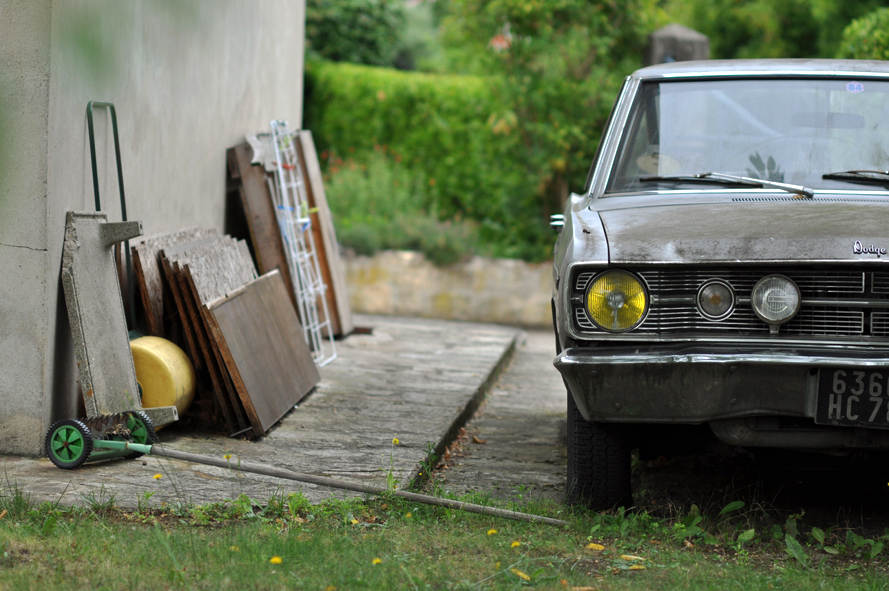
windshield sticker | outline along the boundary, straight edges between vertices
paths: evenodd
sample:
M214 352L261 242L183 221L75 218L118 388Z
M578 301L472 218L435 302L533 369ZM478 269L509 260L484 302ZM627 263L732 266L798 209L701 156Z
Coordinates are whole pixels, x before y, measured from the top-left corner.
M863 84L859 82L849 82L846 86L847 91L855 94L863 92L864 90Z

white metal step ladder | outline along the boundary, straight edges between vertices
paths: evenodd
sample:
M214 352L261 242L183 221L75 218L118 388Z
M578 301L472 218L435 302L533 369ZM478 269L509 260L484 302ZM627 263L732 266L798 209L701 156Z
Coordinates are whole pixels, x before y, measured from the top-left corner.
M296 148L297 131L289 131L287 121L271 121L271 127L275 156L274 164L276 183L269 182L287 257L301 321L306 340L313 354L314 361L320 368L337 358L325 293L327 288L321 275L312 228L311 214L302 172Z

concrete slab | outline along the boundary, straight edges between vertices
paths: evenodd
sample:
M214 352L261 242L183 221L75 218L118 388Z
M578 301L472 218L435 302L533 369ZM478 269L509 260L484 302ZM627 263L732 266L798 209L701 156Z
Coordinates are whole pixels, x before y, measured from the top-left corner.
M447 469L437 472L436 481L444 490L458 494L474 492L501 499L514 499L521 497L527 501L549 500L560 501L564 495L567 474L566 389L552 362L555 355L555 341L552 331L528 330L524 343L519 345L509 365L489 391L479 410L466 425L464 434L453 447Z
M389 470L403 488L417 474L430 446L438 455L476 409L483 396L513 352L523 333L517 329L493 325L356 315L355 326L373 328L372 335L355 334L338 343L338 360L321 369L322 383L261 440L253 442L203 434L160 431L162 444L183 451L220 457L231 454L231 470L153 457L90 463L75 471L58 470L46 459L0 456L0 494L8 495L17 487L37 502L84 503L113 495L119 507L134 507L145 493L153 492L150 503L205 503L234 498L243 493L262 502L278 491L302 490L313 503L343 493L270 477L238 473L237 461L263 463L296 471L383 485Z

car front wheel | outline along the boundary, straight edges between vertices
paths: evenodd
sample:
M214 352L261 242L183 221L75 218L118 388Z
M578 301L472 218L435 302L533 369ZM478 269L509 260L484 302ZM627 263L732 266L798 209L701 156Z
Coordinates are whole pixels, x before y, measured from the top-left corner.
M630 456L630 446L624 425L588 422L581 415L570 392L567 392L568 473L567 490L567 501L572 504L584 506L594 510L606 510L621 506L628 507L632 506Z

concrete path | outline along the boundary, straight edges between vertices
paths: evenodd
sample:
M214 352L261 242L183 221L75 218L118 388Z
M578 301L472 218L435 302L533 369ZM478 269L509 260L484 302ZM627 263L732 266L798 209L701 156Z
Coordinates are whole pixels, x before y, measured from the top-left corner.
M451 448L446 468L437 473L436 479L443 489L461 494L475 492L503 499L515 499L518 495L527 501L546 499L559 501L563 497L566 478L566 391L559 374L552 364L555 353L555 342L551 331L529 331L524 342L517 350L511 363L488 394L479 411L469 422L456 445Z
M302 490L314 503L329 497L335 491L279 479L237 472L237 461L266 464L301 472L384 485L389 471L402 486L415 476L431 447L439 454L470 416L523 335L520 330L500 326L372 316L356 316L356 326L373 328L370 335L355 334L337 344L338 359L321 370L322 383L258 443L212 435L184 434L173 429L160 433L162 443L173 449L218 457L231 454L231 470L149 456L138 459L89 463L74 471L58 470L46 459L0 456L0 495L11 495L16 488L30 496L32 501L80 504L113 498L119 507L133 507L149 493L151 506L164 502L202 503L225 500L245 494L262 502L278 491ZM544 373L558 376L552 367L519 362L514 369L526 366L530 374ZM531 431L535 423L530 418L521 441L535 441ZM493 400L499 399L510 387L499 386Z

